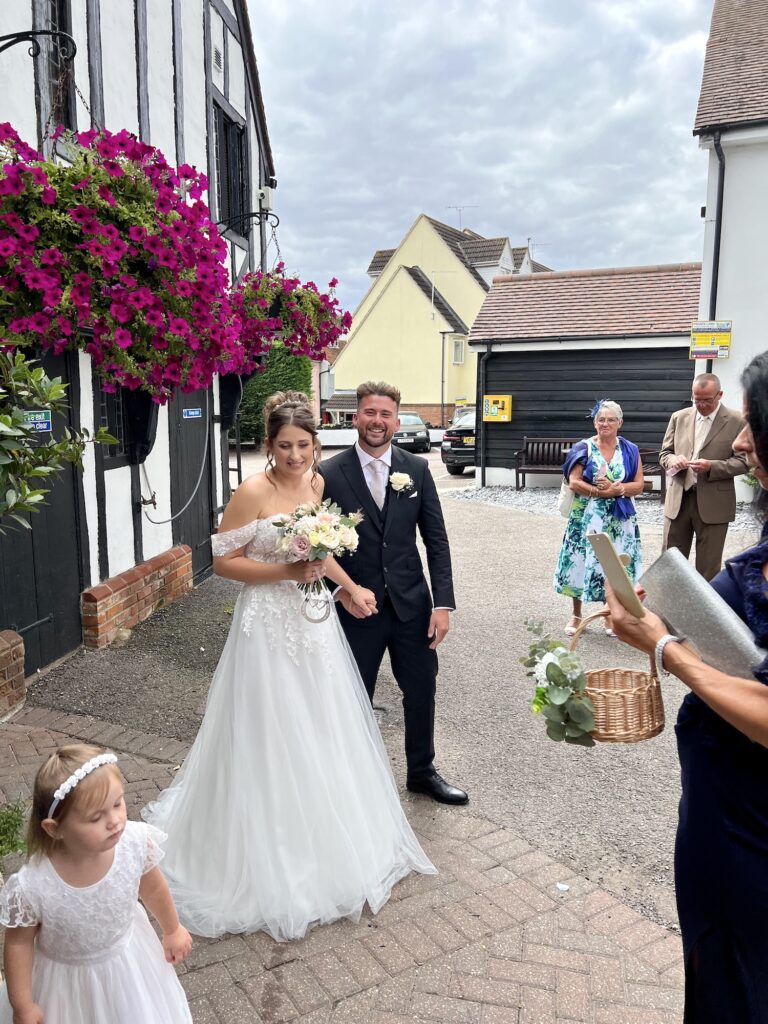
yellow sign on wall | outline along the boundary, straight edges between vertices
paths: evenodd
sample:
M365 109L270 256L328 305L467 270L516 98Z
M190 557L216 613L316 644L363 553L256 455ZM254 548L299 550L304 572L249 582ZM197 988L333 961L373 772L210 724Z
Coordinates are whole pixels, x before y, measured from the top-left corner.
M691 330L690 348L689 359L728 359L730 354L731 342L732 321L706 321L693 323Z
M512 416L512 395L483 395L483 422L501 422L506 423L511 422Z

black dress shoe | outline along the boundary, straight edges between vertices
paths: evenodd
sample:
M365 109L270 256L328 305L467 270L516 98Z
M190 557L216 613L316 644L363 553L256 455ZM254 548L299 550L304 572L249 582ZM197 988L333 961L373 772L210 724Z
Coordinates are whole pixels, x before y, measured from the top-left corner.
M427 795L439 802L447 804L460 805L466 804L470 798L466 792L446 782L436 771L431 775L407 781L406 786L408 791Z

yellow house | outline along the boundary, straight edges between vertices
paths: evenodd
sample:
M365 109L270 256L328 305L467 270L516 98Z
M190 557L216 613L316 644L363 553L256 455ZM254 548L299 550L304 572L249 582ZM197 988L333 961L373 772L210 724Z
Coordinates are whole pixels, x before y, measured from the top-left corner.
M467 345L469 331L496 274L528 273L548 269L532 260L527 247L511 248L508 237L486 238L468 229L459 230L421 214L396 249L376 251L367 271L373 282L353 316L353 329L333 363L334 393L325 408L337 419L354 410L353 391L362 380L383 379L398 386L403 395L403 408L418 412L424 420L441 427L449 423L456 405L475 404L477 356Z

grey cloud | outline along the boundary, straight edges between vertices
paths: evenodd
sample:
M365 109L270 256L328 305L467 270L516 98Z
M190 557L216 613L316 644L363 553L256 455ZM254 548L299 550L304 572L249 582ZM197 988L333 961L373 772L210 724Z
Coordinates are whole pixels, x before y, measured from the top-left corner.
M515 245L532 235L536 257L556 268L699 260L702 235L698 209L704 201L706 162L691 134L711 7L710 0L538 0L390 1L386 4L349 0L326 2L263 0L251 5L255 41L279 183L275 206L281 218L280 242L287 267L320 284L338 276L340 299L353 309L369 285L365 270L374 249L395 246L420 212L457 224L453 205L466 204L462 222L487 235L508 234Z

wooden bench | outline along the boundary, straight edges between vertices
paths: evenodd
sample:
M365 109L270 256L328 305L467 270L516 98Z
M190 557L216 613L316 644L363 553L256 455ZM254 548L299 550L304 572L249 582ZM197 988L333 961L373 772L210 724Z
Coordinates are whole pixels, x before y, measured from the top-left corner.
M578 442L581 438L545 437L532 437L524 436L523 441L523 447L515 453L515 471L516 491L525 486L526 474L549 474L561 472L564 460L571 447Z
M524 436L523 447L515 453L515 471L516 491L524 487L527 474L551 474L560 472L567 453L581 438L546 437L532 437ZM666 490L666 477L665 472L659 461L659 449L641 449L640 453L645 475L660 476L660 497L663 503ZM651 480L645 479L644 492L653 492Z

